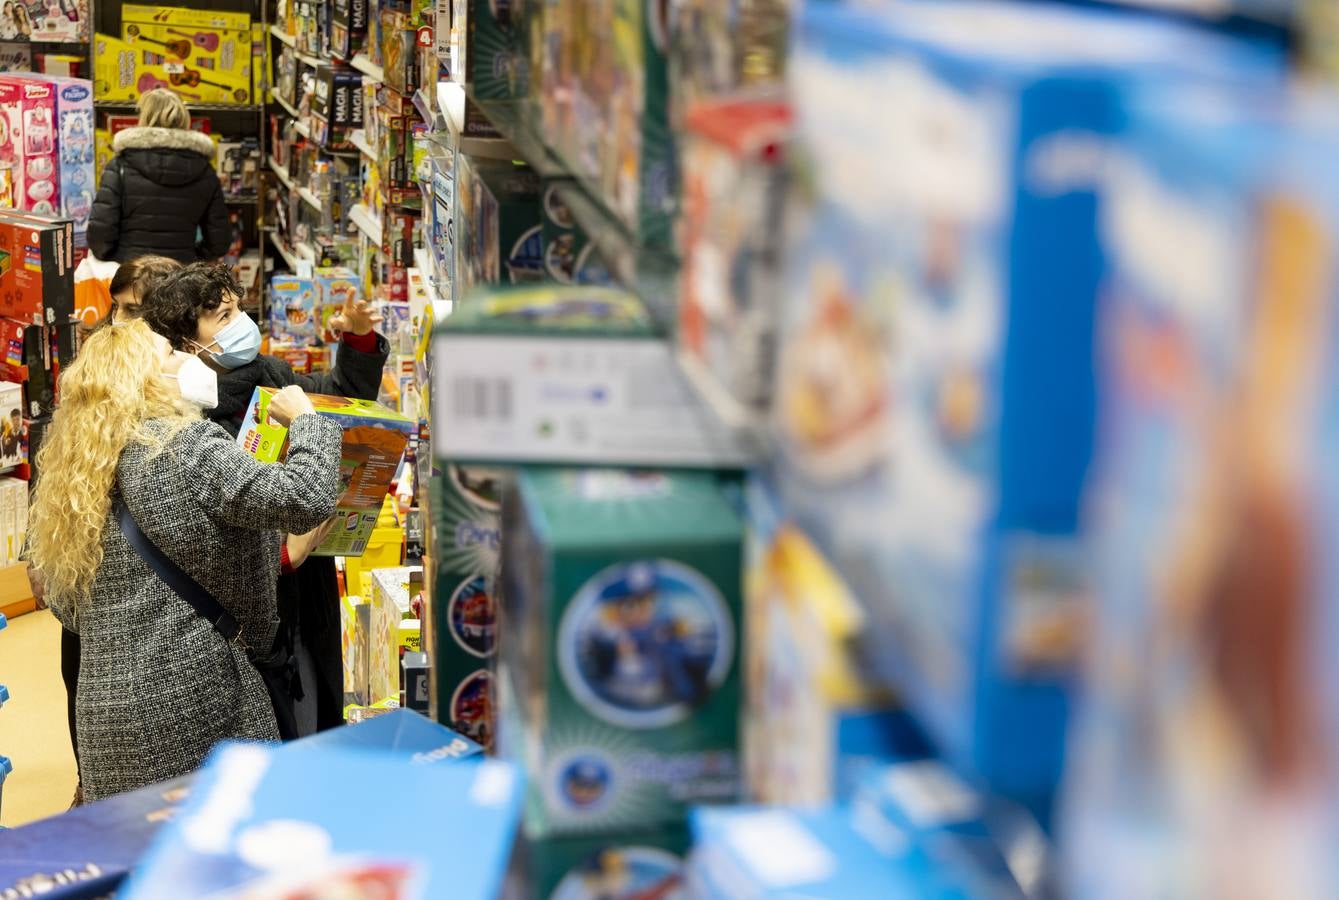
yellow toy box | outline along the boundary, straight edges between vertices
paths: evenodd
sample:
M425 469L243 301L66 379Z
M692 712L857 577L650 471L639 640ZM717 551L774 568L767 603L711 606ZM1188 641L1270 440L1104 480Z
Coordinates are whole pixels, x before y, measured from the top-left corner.
M228 72L205 71L181 62L156 50L150 51L146 42L134 43L98 33L94 42L94 88L96 100L105 101L135 101L144 93L160 87L171 89L187 102L248 103L251 96L249 71L244 77Z
M251 16L244 12L230 12L135 4L123 4L121 16L123 22L136 22L188 28L200 28L236 31L249 29L251 25Z

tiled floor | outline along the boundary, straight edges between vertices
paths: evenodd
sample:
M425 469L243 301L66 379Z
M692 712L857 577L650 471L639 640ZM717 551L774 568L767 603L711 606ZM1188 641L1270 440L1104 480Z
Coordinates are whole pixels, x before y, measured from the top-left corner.
M0 682L9 688L11 699L0 708L0 754L11 758L15 770L4 783L0 801L0 824L12 827L66 810L71 802L77 778L69 737L66 713L66 696L60 673L60 626L48 611L17 616L0 634Z

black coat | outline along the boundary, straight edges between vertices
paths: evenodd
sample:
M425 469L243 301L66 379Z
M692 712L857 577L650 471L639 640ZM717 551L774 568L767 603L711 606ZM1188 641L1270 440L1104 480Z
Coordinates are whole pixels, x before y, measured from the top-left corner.
M317 684L302 684L303 693L315 691L317 702L317 729L321 730L343 724L343 672L338 583L333 558L311 557L294 574L279 576L278 595L281 640L297 631L311 656ZM378 396L384 364L390 352L386 338L379 336L377 353L364 353L341 345L332 372L309 376L296 374L288 364L274 357L260 356L250 364L218 375L219 406L206 414L234 435L239 431L249 402L256 386L280 388L297 383L307 392L372 400Z
M137 127L118 132L112 144L117 154L107 165L92 209L87 232L89 248L98 259L124 261L148 254L165 255L183 263L222 258L232 242L227 209L220 182L211 164L216 152L212 141L206 134L184 129Z

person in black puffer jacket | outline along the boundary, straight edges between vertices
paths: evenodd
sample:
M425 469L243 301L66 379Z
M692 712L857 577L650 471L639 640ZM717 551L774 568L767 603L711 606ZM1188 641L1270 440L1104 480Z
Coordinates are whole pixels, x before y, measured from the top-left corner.
M87 232L89 248L97 258L110 261L126 261L144 255L166 256L184 264L221 258L228 251L231 236L226 205L220 182L211 164L215 156L215 146L209 136L190 130L190 116L181 100L169 90L159 88L140 97L140 126L119 132L112 141L116 156L107 164L92 210Z
M156 281L144 296L139 310L152 329L167 338L174 348L199 355L218 375L218 404L204 414L235 436L239 431L255 387L281 388L296 384L309 393L376 400L390 348L387 339L374 330L381 320L367 301L355 301L331 319L332 327L343 334L331 372L312 375L299 374L279 358L258 354L259 332L237 307L242 289L224 267L193 265ZM274 655L293 657L298 672L289 709L275 709L283 737L301 736L343 724L343 672L338 583L333 558L312 557L295 570L286 564L278 584L280 627Z

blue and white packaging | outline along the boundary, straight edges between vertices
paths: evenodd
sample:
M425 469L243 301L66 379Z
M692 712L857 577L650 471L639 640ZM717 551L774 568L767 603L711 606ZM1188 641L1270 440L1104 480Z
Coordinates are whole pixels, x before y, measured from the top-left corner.
M483 754L483 748L477 743L413 710L399 709L376 716L357 724L327 730L285 745L284 750L290 753L301 752L309 748L335 748L351 750L363 750L407 756L417 765L469 759Z
M1035 4L948 1L856 8L843 4L807 4L799 16L789 74L801 153L810 159L811 207L791 220L789 294L783 299L774 428L784 503L867 607L872 654L953 763L1046 816L1063 763L1063 741L1084 621L1088 566L1075 536L1094 434L1093 336L1105 262L1097 228L1101 182L1113 141L1123 129L1125 96L1137 86L1193 83L1264 84L1280 78L1282 61L1269 51L1153 19Z
M1261 113L1238 98L1172 95L1137 106L1103 221L1113 272L1104 332L1102 435L1091 495L1096 599L1088 696L1076 724L1062 816L1065 885L1071 895L1091 898L1332 897L1339 893L1339 817L1333 766L1339 755L1338 571L1332 549L1339 524L1339 481L1333 461L1339 446L1339 201L1339 129L1313 115L1310 102L1271 102Z
M394 757L330 750L291 754L257 745L232 744L215 751L198 777L187 805L162 833L120 896L129 900L190 897L381 896L414 900L449 896L461 900L490 900L497 895L511 850L520 811L522 777L514 767L497 761L421 766Z

